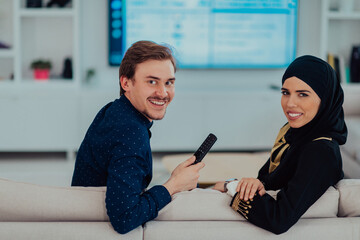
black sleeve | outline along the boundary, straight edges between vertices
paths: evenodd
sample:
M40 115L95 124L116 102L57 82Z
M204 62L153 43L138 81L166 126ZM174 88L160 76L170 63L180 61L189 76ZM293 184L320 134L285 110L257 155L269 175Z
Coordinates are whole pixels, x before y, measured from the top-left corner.
M257 178L263 183L266 190L270 190L268 188L269 185L268 180L269 171L270 159L270 157L267 161L262 167L259 171L258 176Z
M280 234L286 232L290 227L294 225L313 203L317 201L329 187L333 185L342 178L341 159L339 155L338 145L331 142L327 142L321 141L312 142L305 146L298 159L298 164L294 175L284 188L279 191L276 200L267 194L261 197L257 194L252 201L241 201L237 193L234 197L231 206L249 221L258 226L276 234Z

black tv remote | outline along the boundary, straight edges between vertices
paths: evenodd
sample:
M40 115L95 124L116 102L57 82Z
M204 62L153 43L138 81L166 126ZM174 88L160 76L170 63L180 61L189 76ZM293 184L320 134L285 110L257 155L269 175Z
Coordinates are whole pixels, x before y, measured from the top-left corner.
M202 161L202 160L209 151L214 144L216 142L217 138L214 134L210 133L206 139L204 141L199 148L194 154L194 155L196 158L195 162L192 164L196 164Z

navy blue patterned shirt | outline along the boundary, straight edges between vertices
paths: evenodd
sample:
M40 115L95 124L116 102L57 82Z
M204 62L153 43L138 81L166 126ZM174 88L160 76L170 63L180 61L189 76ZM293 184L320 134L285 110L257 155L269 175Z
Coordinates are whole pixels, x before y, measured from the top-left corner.
M161 185L157 185L146 191L146 189L152 178L152 157L150 145L150 139L151 135L150 128L153 124L148 119L136 110L125 96L121 96L120 98L104 106L97 115L88 130L78 152L72 182L72 186L107 186L106 197L106 205L107 211L111 224L117 232L124 234L152 219L158 215L158 211L171 201L171 196L165 187Z

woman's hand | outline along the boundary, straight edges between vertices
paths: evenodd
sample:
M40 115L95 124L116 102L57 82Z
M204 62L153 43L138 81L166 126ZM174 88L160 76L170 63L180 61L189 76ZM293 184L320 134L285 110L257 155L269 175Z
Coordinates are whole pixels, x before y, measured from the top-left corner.
M259 192L259 195L262 196L266 193L264 186L259 179L253 178L242 178L238 184L236 191L240 193L239 194L240 199L246 201L253 198L256 192Z
M225 181L219 181L221 182L217 182L212 189L217 190L221 192L225 192L225 187L224 189L225 183Z

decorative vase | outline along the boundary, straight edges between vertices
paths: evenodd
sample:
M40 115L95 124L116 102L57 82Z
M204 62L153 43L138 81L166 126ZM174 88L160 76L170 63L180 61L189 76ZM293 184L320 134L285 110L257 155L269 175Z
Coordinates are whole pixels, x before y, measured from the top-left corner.
M33 73L35 81L36 80L41 81L45 81L49 79L49 69L34 69Z

